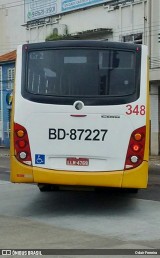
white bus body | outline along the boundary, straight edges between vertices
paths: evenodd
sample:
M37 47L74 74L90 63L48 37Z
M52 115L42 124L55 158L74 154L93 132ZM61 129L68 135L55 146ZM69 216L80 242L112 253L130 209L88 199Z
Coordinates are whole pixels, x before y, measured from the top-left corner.
M34 182L39 184L64 185L78 185L135 188L145 188L147 184L148 171L149 119L147 46L97 41L58 41L24 45L17 48L16 76L12 120L11 149L11 182Z

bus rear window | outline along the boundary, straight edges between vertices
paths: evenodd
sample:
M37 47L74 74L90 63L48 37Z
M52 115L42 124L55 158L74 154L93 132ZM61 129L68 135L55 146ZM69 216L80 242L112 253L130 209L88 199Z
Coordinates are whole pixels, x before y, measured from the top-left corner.
M135 92L138 79L136 75L136 59L135 52L129 50L99 49L76 49L57 49L31 50L28 54L26 81L26 89L28 93L35 94L57 96L110 96L121 96L130 95Z

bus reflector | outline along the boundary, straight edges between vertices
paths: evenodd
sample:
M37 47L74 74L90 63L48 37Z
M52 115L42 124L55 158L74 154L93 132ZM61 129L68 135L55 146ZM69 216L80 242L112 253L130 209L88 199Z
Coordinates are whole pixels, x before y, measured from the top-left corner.
M140 165L143 161L144 156L145 142L146 127L144 126L142 127L141 127L132 132L129 143L126 158L124 169L131 169L136 167Z
M15 123L14 124L14 144L15 156L19 162L29 165L32 165L31 153L30 148L29 140L27 131L26 130L22 125Z
M17 177L24 177L24 174L17 174Z
M131 156L131 159L132 163L137 163L138 161L138 157L136 156Z
M27 156L27 153L25 152L20 152L19 157L24 160Z

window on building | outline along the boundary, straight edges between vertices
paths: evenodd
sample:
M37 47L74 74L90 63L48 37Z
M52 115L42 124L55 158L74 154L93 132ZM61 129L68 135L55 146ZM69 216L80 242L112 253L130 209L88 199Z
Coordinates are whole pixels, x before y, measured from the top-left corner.
M142 37L142 33L135 33L137 34L133 34L122 36L122 41L128 43L142 44L142 40L143 42Z
M0 91L2 88L2 67L0 65Z
M7 81L8 81L7 85L7 89L10 90L12 90L14 85L14 80L15 72L15 68L9 68L8 71L8 76Z

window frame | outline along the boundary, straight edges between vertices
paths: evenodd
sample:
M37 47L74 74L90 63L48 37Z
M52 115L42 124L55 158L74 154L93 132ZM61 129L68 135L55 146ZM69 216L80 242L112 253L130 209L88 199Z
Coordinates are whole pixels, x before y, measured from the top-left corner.
M14 86L15 71L15 69L13 66L12 68L8 68L7 71L7 85L6 89L9 90L13 90Z

